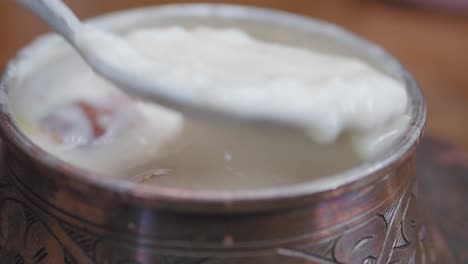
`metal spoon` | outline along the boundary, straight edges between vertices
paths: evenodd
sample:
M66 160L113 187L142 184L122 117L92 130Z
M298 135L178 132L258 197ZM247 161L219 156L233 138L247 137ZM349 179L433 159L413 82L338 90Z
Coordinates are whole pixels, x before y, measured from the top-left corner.
M129 52L136 56L139 56L131 52L135 52L123 39L109 33L95 29L87 25L83 25L69 7L60 0L17 0L22 6L28 9L38 16L55 31L62 36L73 46L89 65L93 70L114 84L126 93L143 100L153 102L182 113L188 117L206 121L217 121L225 124L248 123L248 125L263 126L269 127L273 125L287 127L293 125L292 122L285 126L288 120L277 120L271 117L243 109L238 109L234 110L221 107L209 106L178 90L177 87L170 87L153 79L146 78L136 71L130 71L125 66L125 61L119 61L114 58L116 56L104 56L97 51L79 39L79 36L88 31L108 39L111 44L108 48L114 48L117 46L125 52ZM136 59L145 58L142 56Z

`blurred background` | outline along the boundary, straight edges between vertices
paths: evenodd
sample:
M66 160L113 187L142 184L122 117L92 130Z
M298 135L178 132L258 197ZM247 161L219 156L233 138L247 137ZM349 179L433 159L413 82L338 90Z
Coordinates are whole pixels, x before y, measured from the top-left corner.
M418 167L424 176L420 178L421 182L425 206L430 209L430 219L444 231L435 237L437 244L448 252L452 248L456 250L456 263L468 263L468 211L464 210L468 199L467 189L468 183L468 76L468 0L298 0L235 0L213 1L206 0L202 2L226 2L276 8L318 18L336 23L383 46L396 56L415 76L425 93L428 104L428 121L426 133L431 139L425 140L420 149ZM0 0L0 71L18 50L38 35L49 30L40 21L14 4L14 0ZM82 19L116 10L157 4L198 1L128 0L65 0L77 13ZM448 240L450 246L444 247L444 235ZM441 144L439 140L449 142L449 145Z
M413 73L423 89L428 101L429 116L427 134L454 142L461 147L468 150L468 62L468 0L397 0L393 1L365 0L296 0L292 1L278 0L226 0L224 1L203 1L207 2L228 2L277 8L310 16L337 23L361 35L382 45L397 57ZM0 5L0 70L14 56L18 49L26 44L39 34L48 31L40 21L15 5L13 0L1 0ZM143 0L115 0L111 1L81 0L66 0L82 19L110 11L147 5L181 2L183 1Z

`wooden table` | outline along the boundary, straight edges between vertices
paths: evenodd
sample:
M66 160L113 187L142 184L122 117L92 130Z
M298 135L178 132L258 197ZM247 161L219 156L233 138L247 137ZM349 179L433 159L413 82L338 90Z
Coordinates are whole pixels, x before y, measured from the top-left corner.
M412 9L389 5L379 1L330 0L324 1L296 0L292 1L276 0L236 0L227 2L249 4L278 8L335 22L382 45L399 58L409 69L420 83L427 97L429 113L427 131L431 135L447 139L468 150L468 90L468 17L418 9ZM40 33L44 32L48 29L35 18L13 4L13 0L1 0L0 5L0 35L2 39L0 46L0 68L15 54L18 49ZM68 2L77 12L83 18L118 9L182 1L142 0L120 0L106 1L84 0L68 0Z
M423 215L435 246L438 250L438 254L447 258L443 263L468 263L468 211L466 205L468 201L468 193L466 189L468 185L468 154L450 144L427 138L424 139L418 150L418 169L420 176L420 188L422 200L420 201L420 205L423 209Z

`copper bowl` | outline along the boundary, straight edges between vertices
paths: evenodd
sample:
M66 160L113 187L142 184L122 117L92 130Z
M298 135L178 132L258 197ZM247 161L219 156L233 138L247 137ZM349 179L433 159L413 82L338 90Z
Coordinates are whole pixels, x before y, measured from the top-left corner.
M0 128L3 145L4 172L0 180L1 213L0 230L0 258L3 263L106 263L110 264L151 263L235 264L364 263L436 263L436 256L431 253L422 220L419 216L414 154L425 123L425 103L420 90L410 74L393 58L382 49L333 25L307 18L272 10L228 5L191 4L165 6L126 11L97 18L92 22L115 32L123 32L142 25L164 25L176 23L184 25L205 24L219 27L238 26L264 40L272 40L360 57L392 76L405 82L410 99L412 122L405 135L390 151L373 161L321 180L314 180L303 184L270 189L227 191L196 191L137 185L82 170L65 163L36 146L18 129L11 108L14 103L11 93L17 85L16 75L19 62L33 58L41 58L41 50L62 41L55 36L45 36L25 49L10 63L1 83L0 104ZM122 19L129 16L137 19L128 24Z

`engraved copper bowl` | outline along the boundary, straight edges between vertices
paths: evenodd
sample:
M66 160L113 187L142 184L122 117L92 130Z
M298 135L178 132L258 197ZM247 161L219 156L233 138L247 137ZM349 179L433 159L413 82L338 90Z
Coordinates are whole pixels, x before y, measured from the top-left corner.
M437 263L436 256L430 251L422 220L418 215L416 175L414 153L422 132L425 120L425 106L423 97L415 81L400 64L382 49L333 25L303 17L276 11L239 6L198 4L194 5L174 5L127 11L98 18L93 23L117 32L122 32L141 25L165 25L174 23L186 25L207 24L220 27L238 26L262 39L313 47L327 52L331 51L362 58L388 74L405 82L411 103L411 125L405 135L390 151L370 162L336 175L302 184L271 189L228 191L199 191L143 186L115 180L76 168L59 160L33 144L18 128L13 117L11 92L15 86L16 64L33 56L41 56L41 49L59 39L55 36L47 36L29 46L8 67L1 83L1 96L0 129L3 142L3 173L0 179L0 258L3 263L96 263L119 264L142 263L181 264L235 264L372 263ZM128 16L137 17L132 23L124 23L120 19Z

